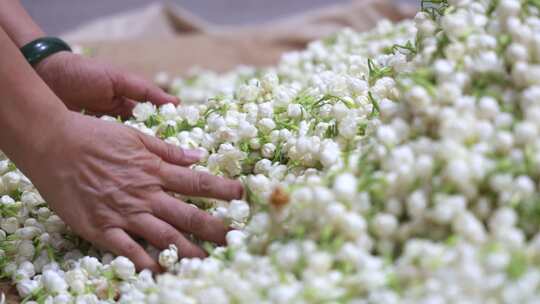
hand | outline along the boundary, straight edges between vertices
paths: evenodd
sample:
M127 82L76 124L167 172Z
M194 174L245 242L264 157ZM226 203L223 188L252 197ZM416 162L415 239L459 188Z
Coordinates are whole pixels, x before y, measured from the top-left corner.
M205 257L205 252L182 234L191 233L202 239L224 245L228 229L222 221L167 194L165 190L192 196L202 196L228 200L242 197L243 188L239 182L195 171L185 167L198 161L200 155L194 150L184 150L120 124L109 122L65 110L66 124L53 143L49 143L50 151L43 159L26 168L27 173L53 210L80 236L100 247L131 259L139 270L144 269L159 271L159 266L130 235L142 238L157 248L164 249L175 243L182 257Z
M157 105L169 103L179 104L178 98L167 94L155 85L141 78L120 71L110 66L88 58L68 52L59 52L43 60L36 66L36 70L41 77L70 110L77 111L84 110L91 114L100 115L106 114L116 116L129 117L136 102L149 101Z

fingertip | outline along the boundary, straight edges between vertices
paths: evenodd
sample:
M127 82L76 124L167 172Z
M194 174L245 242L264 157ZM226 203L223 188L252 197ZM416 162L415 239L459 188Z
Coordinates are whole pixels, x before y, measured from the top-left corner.
M180 105L181 101L177 96L170 95L168 94L170 101L168 101L176 106Z
M188 162L187 163L189 164L193 164L198 162L204 157L204 153L199 149L183 149L183 153L184 159L178 163Z
M140 265L135 264L137 271L139 272L146 269L150 270L153 273L160 273L164 271L156 261L152 260L153 261L146 261L143 263L138 264Z
M233 199L241 199L243 196L244 192L244 188L241 182L237 181L234 181L235 186L234 187L234 194L235 192Z
M184 246L183 251L181 246L180 248L180 254L182 258L205 258L209 255L203 249L195 245L191 244ZM184 251L183 253L181 252Z
M209 241L212 241L221 246L225 246L227 244L226 240L226 236L229 231L233 230L233 228L227 225L222 219L215 217L214 217L216 220L216 224L215 224L217 228L216 229L215 237L212 238L214 239L209 239Z
M225 190L220 198L226 200L233 200L240 199L243 197L244 189L242 183L236 180L221 177L224 180L222 185L227 186L223 189Z
M160 90L159 94L160 98L159 97L161 105L162 104L166 104L170 103L176 106L178 106L180 102L179 98L164 91L160 89L158 90Z

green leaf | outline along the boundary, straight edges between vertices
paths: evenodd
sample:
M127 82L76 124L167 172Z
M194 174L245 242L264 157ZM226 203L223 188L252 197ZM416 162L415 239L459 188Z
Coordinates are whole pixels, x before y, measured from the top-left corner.
M375 117L376 115L380 113L380 108L378 103L373 96L371 92L368 92L368 100L371 102L372 106L372 110L369 116L370 119Z
M526 272L528 264L527 262L527 258L523 252L516 252L512 254L510 262L508 266L507 267L506 271L509 278L514 280L519 278Z
M155 114L151 116L145 121L145 125L150 128L161 124L163 122L163 118L160 116L156 114Z
M377 80L378 80L384 77L389 77L393 75L393 69L390 67L380 67L376 65L372 59L368 59L368 81L370 85L371 86L375 84Z

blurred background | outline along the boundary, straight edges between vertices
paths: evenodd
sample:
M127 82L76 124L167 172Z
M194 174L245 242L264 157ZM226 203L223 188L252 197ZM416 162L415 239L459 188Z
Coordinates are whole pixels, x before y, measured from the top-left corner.
M350 0L170 0L162 2L171 2L180 5L206 20L215 23L232 25L256 23L263 22L327 5L350 2ZM32 16L44 29L49 35L56 35L72 29L77 26L97 18L102 17L145 6L153 2L148 0L113 0L109 1L67 0L22 0L23 4ZM413 4L420 2L416 0L394 0L398 2Z

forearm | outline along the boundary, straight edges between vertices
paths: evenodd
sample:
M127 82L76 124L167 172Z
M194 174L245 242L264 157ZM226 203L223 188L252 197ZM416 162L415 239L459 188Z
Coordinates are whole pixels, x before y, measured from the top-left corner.
M18 49L0 26L0 149L20 166L26 167L26 163L37 161L42 154L46 152L54 137L56 132L62 128L65 123L63 119L67 110L63 104L46 85L26 61Z
M19 0L4 0L0 2L0 25L16 45L20 48L27 43L40 37L44 36L44 32L42 30L32 19L21 4Z

